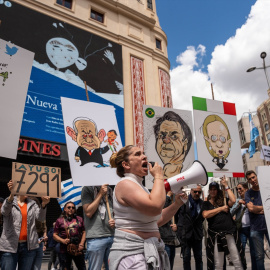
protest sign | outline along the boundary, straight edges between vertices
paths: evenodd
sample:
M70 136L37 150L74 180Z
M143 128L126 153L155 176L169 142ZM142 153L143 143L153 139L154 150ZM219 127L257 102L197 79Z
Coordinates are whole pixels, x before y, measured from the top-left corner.
M260 153L260 158L266 160L266 161L270 161L270 147L268 146L262 145L261 154Z
M0 134L0 156L8 158L16 159L22 121L24 112L25 102L29 81L34 55L35 54L7 41L0 39L0 123L2 132Z
M49 196L52 198L57 198L61 197L61 169L56 167L52 167L35 165L13 162L12 174L13 188L13 194L33 196L38 197L45 196Z

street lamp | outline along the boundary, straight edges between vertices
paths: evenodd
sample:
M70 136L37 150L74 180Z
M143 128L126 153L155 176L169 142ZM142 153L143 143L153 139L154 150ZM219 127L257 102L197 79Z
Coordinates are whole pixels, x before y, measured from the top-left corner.
M269 78L266 70L269 66L270 68L270 65L266 66L265 63L265 59L267 55L266 52L262 52L260 55L260 56L263 60L263 67L252 67L247 70L247 72L251 72L255 70L256 69L263 69L265 74L269 90L270 88Z

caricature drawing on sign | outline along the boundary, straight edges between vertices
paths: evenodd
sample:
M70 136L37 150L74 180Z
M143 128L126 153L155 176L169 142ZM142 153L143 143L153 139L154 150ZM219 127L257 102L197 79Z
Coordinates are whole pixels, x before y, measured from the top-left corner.
M117 147L115 146L120 144L116 141L115 140L117 136L117 132L114 130L109 130L107 134L108 139L103 142L107 142L109 147L110 147L110 149L113 153L116 152L117 152Z
M231 149L231 145L232 141L229 130L226 123L222 118L217 115L210 115L205 118L202 128L205 142L208 151L213 158L213 162L220 168L215 170L220 170L227 171L223 168L228 162L227 157L229 156Z
M100 146L103 141L106 134L105 130L103 129L98 130L96 125L94 121L88 118L84 117L79 117L73 120L73 128L67 126L66 131L69 136L79 145L75 153L75 159L77 162L81 161L80 167L88 163L94 162L99 164L94 166L97 168L108 167L110 165L104 164L102 155L109 151L109 146L107 145L101 148Z
M167 111L162 117L158 118L154 127L154 131L156 139L156 143L155 147L158 155L162 161L164 165L164 177L169 178L175 175L180 173L183 167L183 163L190 149L192 142L192 135L191 131L189 127L186 123L179 115L172 111Z

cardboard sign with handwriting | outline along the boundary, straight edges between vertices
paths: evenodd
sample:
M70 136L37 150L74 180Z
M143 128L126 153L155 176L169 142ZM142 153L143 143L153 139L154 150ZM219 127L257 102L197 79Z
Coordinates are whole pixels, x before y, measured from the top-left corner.
M22 163L13 162L12 174L13 188L13 193L15 194L33 196L37 197L48 196L52 198L57 198L61 197L61 169L56 167L43 166L26 164Z

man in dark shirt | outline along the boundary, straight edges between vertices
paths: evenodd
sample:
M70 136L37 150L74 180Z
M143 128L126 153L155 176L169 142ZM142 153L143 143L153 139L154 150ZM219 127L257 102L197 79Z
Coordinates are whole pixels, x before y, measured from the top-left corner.
M267 229L262 202L257 176L255 172L251 170L246 172L246 177L248 181L252 188L247 191L245 195L245 199L246 205L249 211L250 221L251 239L253 243L255 250L255 254L257 269L263 270L265 269L264 264L264 237L265 235L270 245L269 239L269 235Z
M200 198L202 191L201 187L199 185L195 188L192 188L186 204L182 205L179 211L178 225L178 234L181 241L181 244L183 256L183 264L184 270L191 270L191 248L193 251L194 257L196 264L196 270L203 270L202 252L202 248L203 228L202 224L204 219L202 216L202 210L201 212L203 202Z

